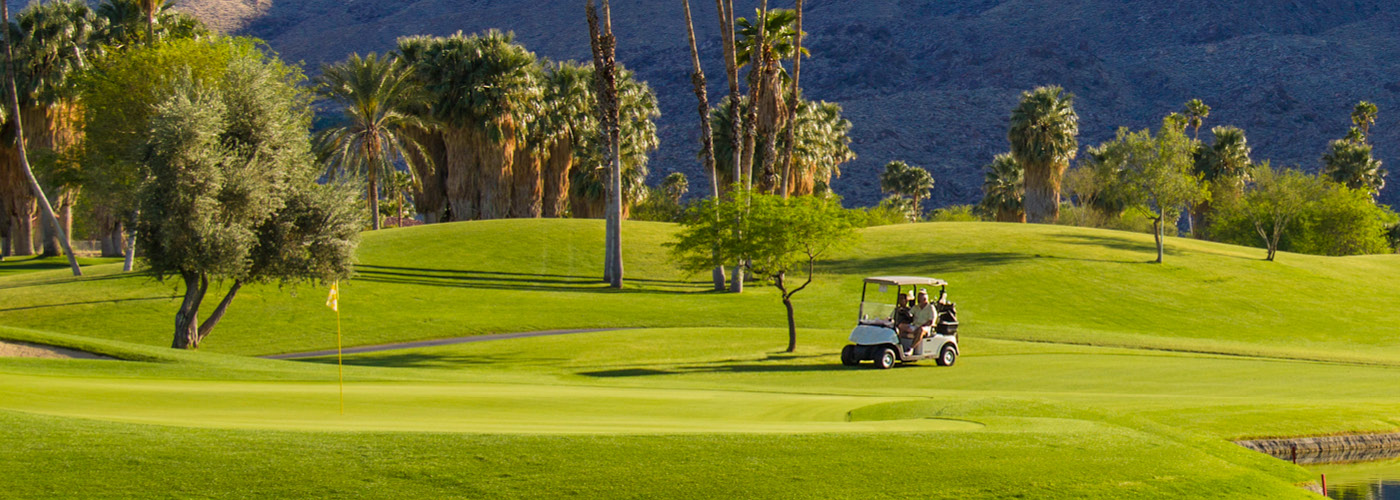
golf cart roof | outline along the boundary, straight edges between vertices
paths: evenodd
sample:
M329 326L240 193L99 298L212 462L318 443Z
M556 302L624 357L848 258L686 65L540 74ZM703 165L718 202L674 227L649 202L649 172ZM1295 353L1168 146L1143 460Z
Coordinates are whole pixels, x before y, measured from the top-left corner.
M903 286L914 285L941 286L945 286L946 282L942 280L934 278L910 276L877 276L865 278L864 282L885 285Z

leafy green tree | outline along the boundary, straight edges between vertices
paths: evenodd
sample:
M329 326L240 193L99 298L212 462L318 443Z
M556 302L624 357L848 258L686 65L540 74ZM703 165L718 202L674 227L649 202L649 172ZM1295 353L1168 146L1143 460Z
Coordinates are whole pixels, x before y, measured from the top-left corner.
M1008 136L1011 146L1011 153L1016 162L1023 167L1025 188L1024 205L1028 222L1036 223L1053 223L1058 217L1062 176L1077 152L1078 116L1073 107L1073 96L1058 86L1049 86L1023 92L1021 101L1011 114Z
M396 165L401 161L408 165L407 174L414 180L413 173L420 171L431 173L434 166L419 166L416 162L430 160L410 132L423 129L430 125L408 111L424 102L426 96L413 78L412 69L399 63L395 57L371 53L364 57L354 54L341 63L323 66L317 81L319 94L344 108L342 123L322 131L318 138L318 148L326 159L327 171L337 175L363 175L367 182L366 197L374 231L382 228L379 213L380 183L394 178L398 171Z
M1210 196L1199 176L1193 170L1192 155L1195 149L1194 141L1186 136L1171 120L1166 120L1155 137L1149 131L1129 132L1126 128L1120 129L1115 140L1123 145L1108 161L1121 162L1123 186L1129 205L1141 209L1152 221L1157 253L1156 262L1162 263L1164 252L1165 226L1179 219L1181 210L1193 205Z
M1319 255L1337 256L1388 253L1392 252L1386 236L1388 227L1400 221L1400 217L1387 207L1376 204L1366 190L1353 189L1327 181L1326 186L1321 195L1302 213L1288 229L1288 249L1295 252Z
M1208 148L1198 148L1195 157L1195 171L1208 185L1210 196L1207 200L1201 201L1191 208L1192 228L1200 228L1200 233L1206 233L1211 225L1210 218L1215 203L1226 203L1240 196L1248 179L1248 174L1251 167L1250 151L1244 131L1235 127L1219 126L1211 129L1215 142Z
M1369 191L1374 198L1385 185L1386 170L1382 166L1382 162L1372 156L1372 144L1343 140L1331 141L1329 151L1322 156L1322 173L1333 181L1353 189Z
M1185 113L1186 125L1192 127L1194 134L1193 138L1199 140L1199 128L1203 125L1204 121L1209 115L1211 108L1199 99L1192 99L1185 104Z
M910 207L909 217L911 222L918 220L922 215L921 201L927 198L934 185L935 181L926 169L916 166L912 166L902 161L896 160L887 164L880 178L881 191L910 199Z
M675 241L667 244L682 269L697 273L710 271L715 265L741 260L748 262L747 267L753 274L771 281L778 289L787 314L789 340L786 352L795 351L797 338L792 297L813 282L815 263L837 249L852 242L856 236L854 229L856 218L833 198L815 197L793 197L785 200L779 195L752 194L736 189L735 196L723 200L708 199L695 204L687 213ZM742 238L727 230L739 213L747 213L742 219ZM800 285L790 281L789 274L805 271L805 279Z
M1230 224L1232 219L1246 222L1262 242L1266 251L1266 260L1273 261L1287 230L1299 216L1306 212L1327 189L1322 178L1308 175L1296 169L1274 169L1267 162L1252 168L1250 175L1250 181L1242 197L1238 200L1222 207L1226 213L1216 225L1220 226ZM1228 228L1222 228L1221 235L1229 234Z
M1378 112L1378 108L1374 103L1367 101L1360 101L1355 105L1351 115L1352 122L1357 128L1362 138L1369 137L1369 129L1375 122Z
M979 205L980 210L991 215L996 222L1026 222L1022 203L1024 194L1024 171L1009 152L995 155L992 162L984 167L983 197Z
M179 278L186 288L175 322L174 348L195 349L212 332L243 284L276 281L286 284L313 280L328 281L349 277L362 214L347 191L335 184L317 185L318 170L310 150L308 99L300 88L301 74L256 52L230 60L225 72L215 78L197 80L186 70L167 91L169 96L149 111L150 132L140 142L151 177L141 188L141 209L138 223L144 259L157 280ZM232 282L219 305L200 323L199 309L211 283Z

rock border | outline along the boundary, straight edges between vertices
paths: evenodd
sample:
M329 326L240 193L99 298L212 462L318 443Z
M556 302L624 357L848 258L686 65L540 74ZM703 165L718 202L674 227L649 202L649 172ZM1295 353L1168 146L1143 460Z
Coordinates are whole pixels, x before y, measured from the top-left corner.
M1272 439L1240 440L1235 443L1248 449L1270 455L1280 459L1306 465L1315 464L1357 462L1389 459L1400 457L1400 433L1378 433L1374 434L1362 434Z

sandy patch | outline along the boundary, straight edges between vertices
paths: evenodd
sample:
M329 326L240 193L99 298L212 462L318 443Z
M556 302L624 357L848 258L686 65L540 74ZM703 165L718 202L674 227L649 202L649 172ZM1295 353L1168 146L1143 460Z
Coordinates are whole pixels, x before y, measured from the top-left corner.
M83 351L47 345L13 341L6 341L0 340L0 357L44 358L51 359L91 359L112 360L117 358L105 356Z

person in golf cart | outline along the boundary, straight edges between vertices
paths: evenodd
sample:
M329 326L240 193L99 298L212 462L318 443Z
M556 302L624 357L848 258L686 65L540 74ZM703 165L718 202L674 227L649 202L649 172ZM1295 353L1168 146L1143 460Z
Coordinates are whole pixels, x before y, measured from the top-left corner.
M899 325L897 329L901 336L912 341L909 353L917 352L923 341L933 327L938 317L937 309L929 300L927 289L919 289L917 302L910 309L911 320L908 324Z

